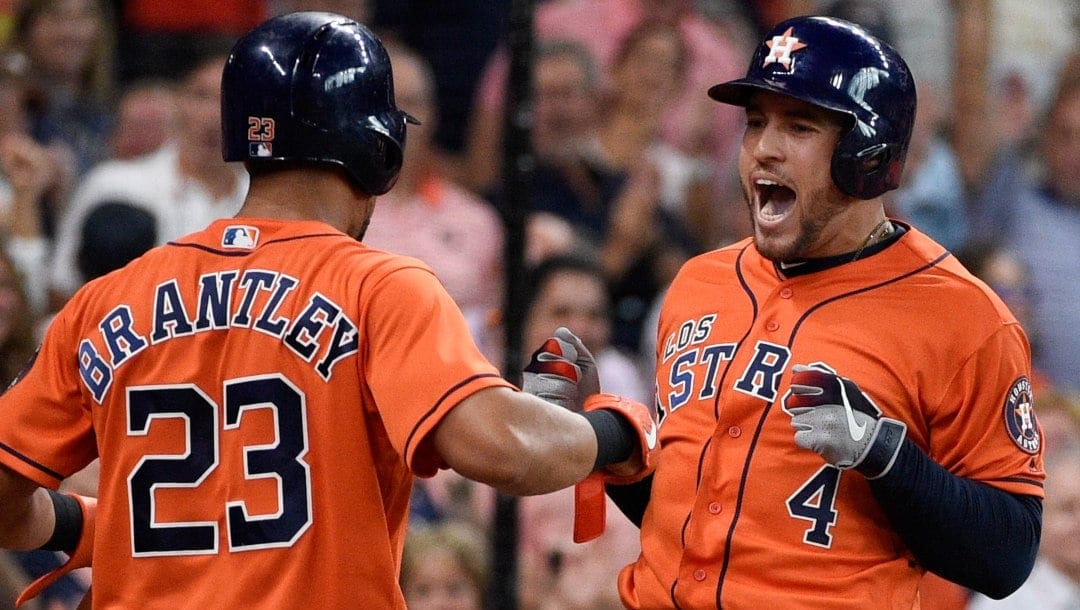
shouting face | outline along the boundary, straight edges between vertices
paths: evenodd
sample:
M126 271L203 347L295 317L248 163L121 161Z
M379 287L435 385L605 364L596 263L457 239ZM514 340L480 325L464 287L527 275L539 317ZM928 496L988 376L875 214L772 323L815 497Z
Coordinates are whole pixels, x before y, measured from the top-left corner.
M865 205L838 190L831 176L831 161L835 145L847 125L841 114L783 95L762 91L752 96L746 106L747 122L739 157L740 178L751 216L756 247L768 259L779 262L836 255L857 250L866 239Z

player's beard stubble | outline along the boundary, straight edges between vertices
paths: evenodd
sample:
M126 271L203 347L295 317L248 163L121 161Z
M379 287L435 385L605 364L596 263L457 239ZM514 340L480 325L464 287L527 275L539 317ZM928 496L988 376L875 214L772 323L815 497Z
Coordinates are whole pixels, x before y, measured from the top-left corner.
M795 230L791 229L792 224L786 223L780 231L764 232L759 226L757 219L757 210L752 191L743 183L743 193L751 219L755 247L764 258L777 263L794 261L814 257L814 251L821 247L826 228L836 220L842 210L848 205L834 185L818 188L803 194L796 193L795 208L792 213Z

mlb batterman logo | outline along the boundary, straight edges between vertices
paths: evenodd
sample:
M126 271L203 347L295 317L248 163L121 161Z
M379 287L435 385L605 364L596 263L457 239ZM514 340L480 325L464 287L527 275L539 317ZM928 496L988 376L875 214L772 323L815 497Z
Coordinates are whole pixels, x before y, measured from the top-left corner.
M252 249L256 247L258 243L259 232L258 228L244 225L232 225L225 228L222 238L222 247L233 249Z
M1007 396L1003 409L1003 413L1007 431L1014 443L1023 451L1030 454L1037 454L1040 448L1041 436L1033 408L1033 396L1030 381L1025 377L1021 377L1014 382Z

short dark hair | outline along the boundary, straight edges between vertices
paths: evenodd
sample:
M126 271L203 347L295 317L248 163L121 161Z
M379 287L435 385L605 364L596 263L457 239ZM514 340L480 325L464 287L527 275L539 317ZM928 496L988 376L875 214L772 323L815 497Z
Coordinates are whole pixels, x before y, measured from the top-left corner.
M541 260L529 268L526 277L526 286L525 311L526 317L530 313L540 293L552 277L561 272L576 272L594 277L605 286L610 299L610 285L606 273L597 261L578 254L568 253L553 255Z
M89 281L124 266L154 246L157 240L157 228L154 216L129 202L116 200L106 200L96 205L84 219L81 230L81 238L76 260L77 267L84 281Z

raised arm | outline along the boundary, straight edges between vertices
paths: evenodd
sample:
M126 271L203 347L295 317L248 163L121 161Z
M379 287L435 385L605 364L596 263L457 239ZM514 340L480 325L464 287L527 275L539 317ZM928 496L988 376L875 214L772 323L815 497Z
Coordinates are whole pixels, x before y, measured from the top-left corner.
M990 98L989 67L992 31L992 9L990 0L953 0L954 20L954 46L953 113L951 117L953 128L953 144L963 180L969 188L981 182L998 148L999 138L998 124Z

